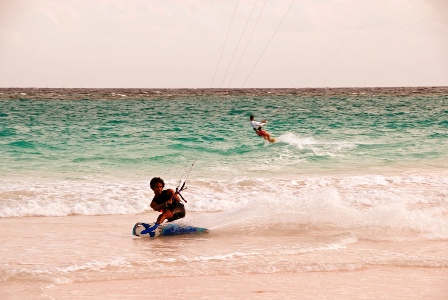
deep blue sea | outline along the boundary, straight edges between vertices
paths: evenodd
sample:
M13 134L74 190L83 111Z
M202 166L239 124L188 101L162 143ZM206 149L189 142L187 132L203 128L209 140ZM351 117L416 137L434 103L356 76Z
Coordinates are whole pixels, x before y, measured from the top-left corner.
M45 89L0 89L0 217L129 214L139 213L148 209L152 196L148 181L155 176L161 176L172 189L188 174L186 197L188 211L205 212L229 211L256 203L260 214L274 213L281 198L283 207L301 213L315 214L323 204L331 212L324 218L326 222L334 222L332 211L339 211L340 207L355 207L407 209L428 205L418 226L413 223L405 226L415 227L428 226L428 216L446 216L448 197L448 88L379 88L375 89L247 89L243 90ZM252 113L257 120L268 119L265 130L278 140L270 145L255 134L248 123ZM360 223L377 224L377 219L370 220L364 210L348 214ZM434 234L447 234L446 219L430 231ZM409 211L402 216L405 220L413 212Z

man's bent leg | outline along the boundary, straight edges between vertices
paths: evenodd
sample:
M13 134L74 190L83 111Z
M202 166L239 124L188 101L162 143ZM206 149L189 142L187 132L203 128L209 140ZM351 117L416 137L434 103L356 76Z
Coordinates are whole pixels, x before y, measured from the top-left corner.
M173 213L169 210L164 210L166 211L162 212L157 219L156 223L161 224L167 219L169 219L173 217Z

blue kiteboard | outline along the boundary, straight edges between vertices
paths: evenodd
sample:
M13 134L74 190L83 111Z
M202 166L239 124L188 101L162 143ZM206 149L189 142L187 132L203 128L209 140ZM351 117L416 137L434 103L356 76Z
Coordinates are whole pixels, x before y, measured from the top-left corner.
M147 223L138 222L134 226L132 231L133 235L140 237L148 237L169 236L189 234L207 233L210 231L205 228L197 227L186 225L181 225L172 223L168 223L162 224L157 227L154 223Z

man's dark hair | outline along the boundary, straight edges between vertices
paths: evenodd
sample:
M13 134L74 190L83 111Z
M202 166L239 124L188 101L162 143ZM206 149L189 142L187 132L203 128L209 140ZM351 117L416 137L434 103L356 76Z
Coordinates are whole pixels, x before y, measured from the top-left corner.
M251 121L255 118L254 117L253 115L250 115L250 119Z
M154 187L156 183L161 183L162 185L162 189L165 185L165 184L163 180L159 177L155 177L151 179L150 183L150 187L153 188L154 188Z

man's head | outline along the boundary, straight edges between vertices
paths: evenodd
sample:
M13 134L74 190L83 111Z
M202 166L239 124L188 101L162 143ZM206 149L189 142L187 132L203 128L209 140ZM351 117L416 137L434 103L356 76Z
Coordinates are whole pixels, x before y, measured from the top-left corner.
M163 180L159 177L154 177L150 182L150 186L152 190L153 190L156 195L160 194L163 190L164 186L165 185Z
M253 121L254 120L254 116L252 115L250 115L250 120Z

